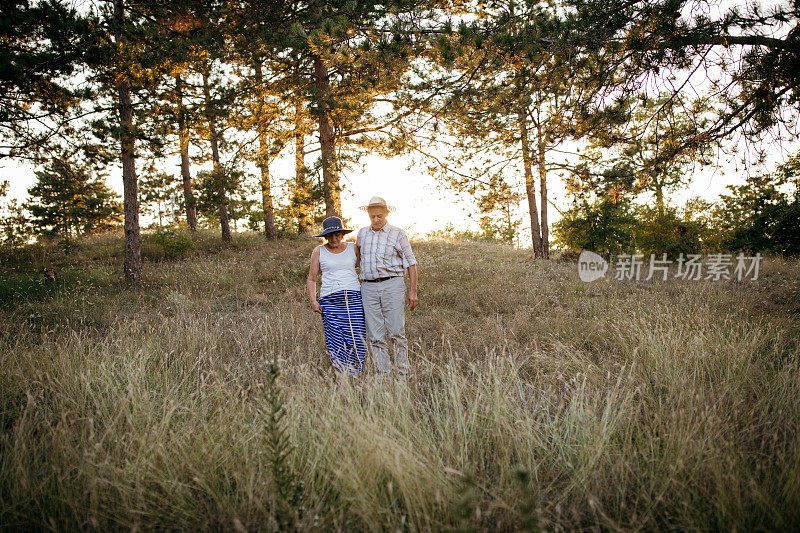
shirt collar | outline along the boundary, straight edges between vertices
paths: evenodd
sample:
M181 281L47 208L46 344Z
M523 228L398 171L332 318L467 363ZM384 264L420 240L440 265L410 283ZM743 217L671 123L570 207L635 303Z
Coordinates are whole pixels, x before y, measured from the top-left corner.
M382 228L378 230L377 231L373 229L371 225L369 227L370 230L376 233L381 231L388 232L389 230L389 223L387 222L388 223L384 224Z

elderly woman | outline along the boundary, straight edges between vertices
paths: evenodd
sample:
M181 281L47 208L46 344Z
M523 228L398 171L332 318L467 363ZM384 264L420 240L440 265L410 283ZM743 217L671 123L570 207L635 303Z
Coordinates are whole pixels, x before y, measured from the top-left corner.
M358 262L353 243L342 242L343 236L352 231L343 228L341 219L337 217L328 217L323 222L323 231L314 237L323 237L326 242L315 249L311 256L309 273L307 279L307 288L312 310L322 315L327 351L334 368L340 372L350 374L359 374L363 371L366 352L366 332L359 281L355 270ZM317 279L321 272L322 280L319 300L316 296Z

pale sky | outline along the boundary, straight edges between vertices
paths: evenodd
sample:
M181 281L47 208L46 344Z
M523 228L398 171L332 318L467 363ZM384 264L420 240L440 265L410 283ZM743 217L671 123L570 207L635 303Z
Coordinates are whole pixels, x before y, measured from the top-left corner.
M382 196L397 209L390 216L390 222L404 228L413 236L422 237L429 232L444 229L449 223L456 229L478 229L475 205L470 196L456 193L428 175L424 165L408 168L410 158L402 157L387 159L377 156L368 156L359 168L343 172L342 181L342 202L343 216L351 219L351 226L357 227L367 224L366 216L358 207L367 203L372 195ZM725 193L727 185L744 183L745 174L742 165L732 158L723 154L715 165L695 171L690 187L671 196L672 205L682 206L686 199L697 196L713 201L721 193ZM0 180L10 180L10 197L24 199L27 195L27 189L35 183L34 167L12 161L5 161L0 168ZM570 203L563 182L553 171L548 178L549 199L561 210L567 209ZM271 166L272 178L289 177L293 175L293 155L289 151ZM522 220L519 245L530 246L530 227L527 202L522 200L515 215ZM793 143L782 149L774 151L765 169L770 170L778 163L784 161L791 148L797 149L797 144ZM117 168L110 171L106 183L122 197L122 172ZM178 156L171 156L166 162L164 170L174 173L178 179ZM550 225L561 217L552 205L548 211ZM524 194L521 176L510 182L518 182L517 191ZM142 216L142 226L152 223L152 217ZM203 167L192 166L193 174Z

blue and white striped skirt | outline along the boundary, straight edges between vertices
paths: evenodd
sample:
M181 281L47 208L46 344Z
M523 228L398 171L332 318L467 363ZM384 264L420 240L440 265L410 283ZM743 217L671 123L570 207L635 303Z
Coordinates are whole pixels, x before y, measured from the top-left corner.
M366 328L360 291L348 290L343 290L326 295L318 300L323 312L322 316L328 354L334 367L339 371L351 374L359 374L363 371L365 356L367 351L366 340Z

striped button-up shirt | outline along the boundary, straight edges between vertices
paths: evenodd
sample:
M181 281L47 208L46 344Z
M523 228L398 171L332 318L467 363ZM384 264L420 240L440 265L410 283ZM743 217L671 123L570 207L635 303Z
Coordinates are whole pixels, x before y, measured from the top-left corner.
M358 231L356 246L360 247L360 267L362 280L371 280L385 277L402 276L407 268L417 263L406 234L403 230L387 223L381 229L376 231L370 226L363 227Z

